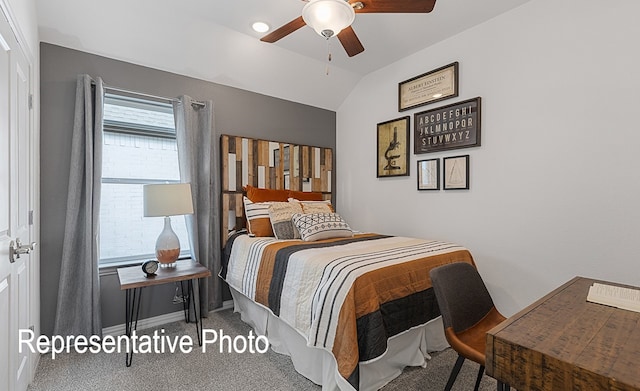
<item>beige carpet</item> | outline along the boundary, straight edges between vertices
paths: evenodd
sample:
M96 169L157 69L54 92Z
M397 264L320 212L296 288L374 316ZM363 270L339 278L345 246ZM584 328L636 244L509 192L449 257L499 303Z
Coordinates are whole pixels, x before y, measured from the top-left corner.
M220 354L217 349L210 349L204 355L199 348L188 354L138 354L134 356L132 366L125 367L124 354L90 353L81 354L75 353L61 354L53 361L50 354L41 357L34 381L29 387L30 391L86 390L116 391L121 390L258 390L309 390L318 391L322 389L297 373L288 357L269 351L264 354ZM433 358L426 368L406 368L402 375L383 388L384 391L399 390L443 390L457 356L451 349L432 354ZM248 335L250 327L240 321L240 317L231 310L225 310L213 314L204 321L204 327L215 330L222 329L226 335ZM454 386L453 390L473 390L478 364L466 361ZM195 326L180 321L163 326L166 335L189 335L196 341ZM480 390L496 390L496 381L484 375ZM144 333L153 333L152 329Z

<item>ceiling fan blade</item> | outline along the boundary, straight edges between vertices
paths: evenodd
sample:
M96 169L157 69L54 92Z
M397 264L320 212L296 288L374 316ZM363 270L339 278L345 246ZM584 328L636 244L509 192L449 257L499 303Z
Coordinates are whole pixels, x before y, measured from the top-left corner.
M365 6L361 9L355 8L355 13L428 13L432 11L437 0L349 0L351 4L358 2L362 3Z
M262 37L260 40L264 42L273 43L288 35L302 27L306 25L306 24L301 16Z
M351 26L349 26L342 30L337 36L342 45L350 58L364 51L364 48Z

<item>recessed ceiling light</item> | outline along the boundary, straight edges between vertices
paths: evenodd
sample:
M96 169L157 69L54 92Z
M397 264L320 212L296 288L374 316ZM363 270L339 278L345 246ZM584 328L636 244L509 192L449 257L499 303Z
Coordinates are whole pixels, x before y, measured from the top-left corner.
M253 23L252 27L256 32L263 33L268 31L269 29L269 25L263 22L256 22L254 23Z

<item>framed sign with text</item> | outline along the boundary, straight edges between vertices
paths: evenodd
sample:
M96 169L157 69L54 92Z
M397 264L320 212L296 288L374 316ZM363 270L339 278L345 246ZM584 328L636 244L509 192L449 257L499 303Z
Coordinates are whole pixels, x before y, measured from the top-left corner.
M399 111L403 111L458 96L458 61L404 81L399 83L398 102L398 107Z
M480 146L481 142L481 98L477 97L472 99L414 114L414 154L420 154L438 151Z

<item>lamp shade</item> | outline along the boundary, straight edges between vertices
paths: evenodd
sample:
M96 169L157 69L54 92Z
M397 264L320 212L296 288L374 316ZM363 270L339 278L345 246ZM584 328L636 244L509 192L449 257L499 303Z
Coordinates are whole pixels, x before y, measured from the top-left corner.
M193 208L191 188L189 183L177 183L173 184L152 184L143 186L144 210L144 217L167 216L193 214Z
M317 33L326 38L336 35L345 28L351 25L355 18L355 12L350 4L343 0L312 0L303 7L302 16L305 23L314 29Z

